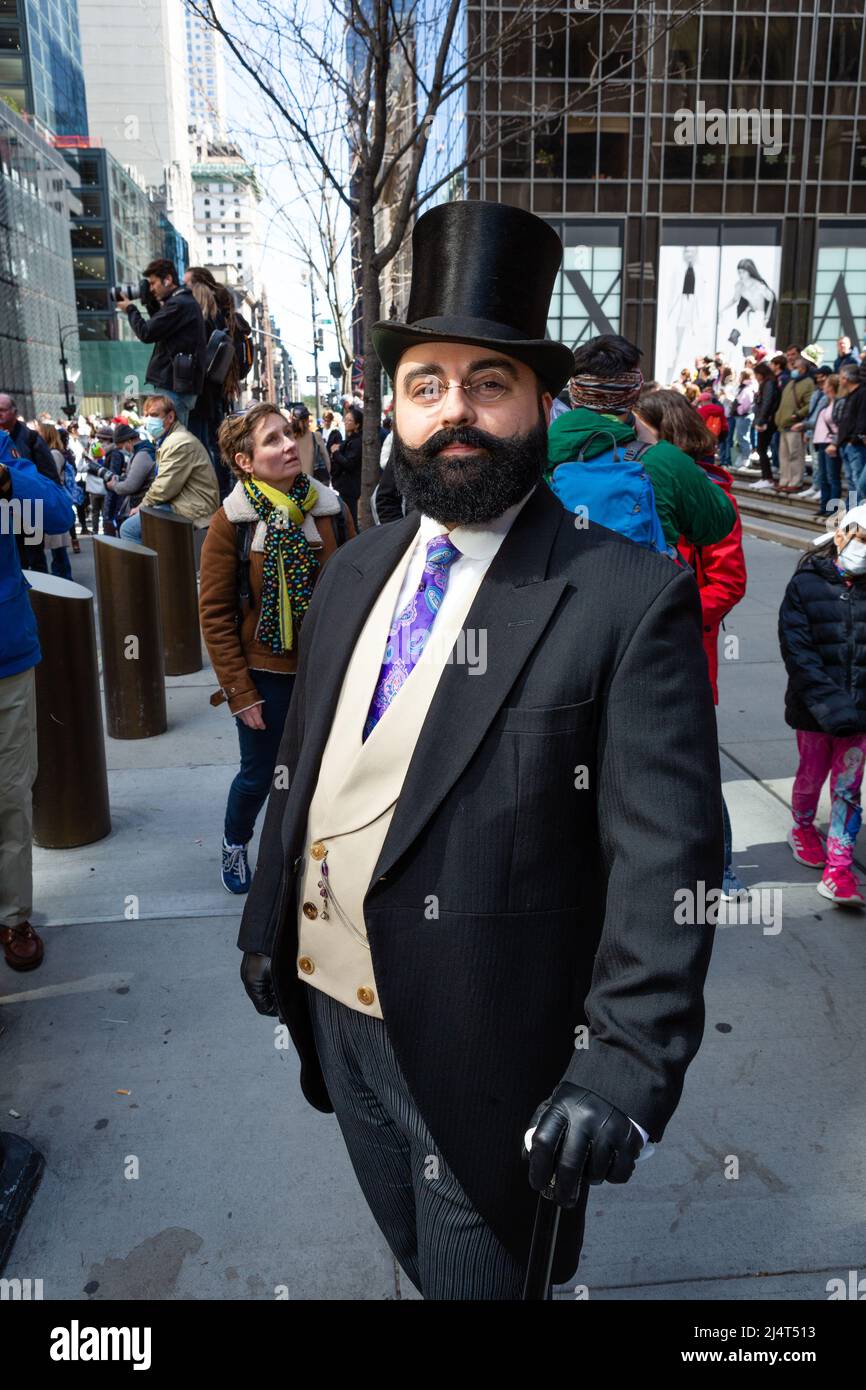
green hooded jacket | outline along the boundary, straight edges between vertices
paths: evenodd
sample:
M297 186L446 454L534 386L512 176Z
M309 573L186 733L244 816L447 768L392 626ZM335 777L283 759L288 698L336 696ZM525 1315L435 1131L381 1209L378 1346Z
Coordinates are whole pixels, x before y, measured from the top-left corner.
M640 460L652 482L656 508L666 541L674 547L681 535L695 546L711 545L727 536L736 522L735 508L724 492L691 457L672 444L661 441L649 447ZM635 429L614 415L602 415L583 407L561 413L551 425L548 434L548 457L550 466L544 476L549 480L556 465L575 461L583 450L585 458L592 458L612 448L610 436L623 448L636 440ZM599 437L588 443L593 433Z

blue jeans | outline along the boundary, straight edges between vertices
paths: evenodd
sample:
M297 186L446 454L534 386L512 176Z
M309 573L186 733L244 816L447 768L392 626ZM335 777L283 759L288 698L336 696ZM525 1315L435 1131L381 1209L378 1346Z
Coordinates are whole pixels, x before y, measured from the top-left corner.
M719 437L719 457L721 466L727 469L731 468L731 433L730 428L727 432Z
M813 482L820 490L820 512L828 515L830 501L834 499L841 500L841 460L838 453L831 455L827 453L826 444L814 445L815 461Z
M775 429L770 441L770 449L773 472L778 476L779 466L779 439L780 437L778 429Z
M136 512L133 516L128 517L121 525L119 534L122 539L142 544L142 524L140 512ZM173 511L171 504L154 504L153 509L160 510Z
M177 418L182 425L187 426L190 412L198 398L197 394L179 394L166 388L150 387L150 394L163 396L171 400L175 407Z
M236 717L241 759L240 769L230 787L226 811L224 832L226 843L246 845L252 838L257 817L271 789L279 747L295 681L294 675L257 670L252 672L252 678L264 703L259 707L265 724L265 730L251 729Z
M50 549L51 561L51 573L56 576L71 580L72 574L69 547L63 546Z
M742 466L748 465L750 461L751 449L751 416L734 416L734 443L733 448L737 452L733 462Z
M724 869L723 871L725 878L732 872L732 829L728 809L724 797L722 797L723 817L724 851Z
M843 455L850 486L857 494L857 502L866 500L866 445L854 443L849 443L843 446Z

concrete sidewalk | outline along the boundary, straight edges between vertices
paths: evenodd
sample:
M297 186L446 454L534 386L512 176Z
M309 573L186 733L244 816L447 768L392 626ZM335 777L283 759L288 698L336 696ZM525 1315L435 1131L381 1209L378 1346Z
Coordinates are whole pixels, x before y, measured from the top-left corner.
M0 1126L25 1134L47 1157L47 1170L5 1275L43 1280L46 1299L415 1299L418 1295L398 1269L363 1202L334 1119L314 1112L300 1096L295 1058L272 1021L257 1015L241 990L236 940L240 908L218 881L219 841L226 792L236 765L236 733L226 710L207 704L216 683L208 671L169 681L169 732L141 744L108 741L113 829L106 841L75 851L36 851L37 922L45 924L46 962L34 977L2 974ZM817 875L795 864L785 843L796 744L781 715L784 678L775 637L776 612L797 555L771 543L747 539L750 591L726 626L740 640L737 658L721 662L723 774L740 877L753 888L782 889L782 930L766 922L719 927L708 985L706 1037L664 1141L626 1186L592 1188L581 1272L558 1296L573 1299L577 1282L601 1299L825 1299L827 1279L866 1269L864 1086L857 1052L866 976L866 915L834 908L814 892ZM87 583L89 554L74 558L75 577Z

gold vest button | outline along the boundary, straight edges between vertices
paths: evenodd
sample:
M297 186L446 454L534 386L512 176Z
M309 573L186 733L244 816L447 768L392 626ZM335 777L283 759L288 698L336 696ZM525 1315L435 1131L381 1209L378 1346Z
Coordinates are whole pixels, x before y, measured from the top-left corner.
M301 971L306 974L313 974L315 967L311 959L305 956L298 959L298 965Z
M373 1004L375 998L373 990L367 987L358 988L357 995L358 1000L364 1005L369 1006Z
M303 912L306 917L311 920L316 919L318 915L318 909L314 903L308 901L303 904Z
M322 860L327 854L327 847L321 842L316 842L311 845L310 853L312 857L318 861Z

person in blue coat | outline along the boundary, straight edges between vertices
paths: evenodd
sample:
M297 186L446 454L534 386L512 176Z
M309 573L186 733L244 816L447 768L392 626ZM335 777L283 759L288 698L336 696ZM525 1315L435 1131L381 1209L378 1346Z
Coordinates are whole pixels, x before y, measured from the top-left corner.
M41 657L36 624L28 593L29 585L22 571L15 537L20 533L38 536L67 533L75 520L69 494L39 472L34 463L18 455L6 430L0 429L0 939L6 964L16 971L38 968L44 956L43 944L29 922L32 908L32 788L37 772L35 668Z

